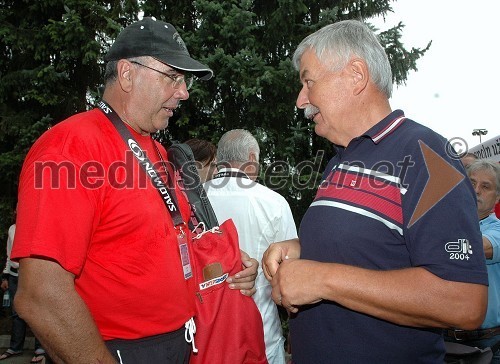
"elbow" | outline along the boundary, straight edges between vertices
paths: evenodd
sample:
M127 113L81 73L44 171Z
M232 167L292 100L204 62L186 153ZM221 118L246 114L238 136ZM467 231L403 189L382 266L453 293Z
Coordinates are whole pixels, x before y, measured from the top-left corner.
M487 311L488 295L487 286L478 286L475 294L470 296L464 300L460 308L460 314L457 315L456 320L457 318L456 325L453 327L464 330L474 330L481 326L483 322Z
M30 287L26 287L22 284L20 284L16 293L13 301L16 312L19 316L31 326L32 322L40 316L40 312L44 307L39 303L41 302L36 293L31 290Z
M471 313L473 314L469 315L462 320L462 324L457 327L458 328L464 330L470 331L471 330L475 330L479 328L483 322L485 317L486 311L487 310L477 310L477 314Z
M20 318L29 323L30 313L33 309L33 305L31 301L22 290L18 290L15 296L13 301L16 311Z

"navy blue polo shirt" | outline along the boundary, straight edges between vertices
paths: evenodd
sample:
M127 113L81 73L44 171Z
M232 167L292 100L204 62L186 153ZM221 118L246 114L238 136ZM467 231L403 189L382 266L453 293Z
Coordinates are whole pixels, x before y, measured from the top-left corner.
M334 262L376 270L391 270L412 267L421 267L446 280L475 283L487 285L488 281L477 214L475 195L460 161L453 157L446 139L429 129L406 118L401 110L396 110L361 136L352 140L346 148L338 148L337 154L328 164L315 199L306 212L300 226L301 258L324 262ZM318 304L303 308L290 322L294 363L443 363L444 347L441 330L405 327L350 310L330 301L323 301ZM450 172L449 176L438 175L444 171Z

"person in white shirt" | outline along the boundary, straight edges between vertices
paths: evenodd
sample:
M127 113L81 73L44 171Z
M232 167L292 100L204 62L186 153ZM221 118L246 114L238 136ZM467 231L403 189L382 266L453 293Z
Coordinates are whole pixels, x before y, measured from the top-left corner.
M6 247L6 263L2 273L2 279L0 287L4 291L9 290L11 301L11 305L17 292L18 282L18 275L19 263L15 262L10 259L15 236L16 224L12 224L8 230L8 237ZM12 308L12 324L9 348L5 352L0 355L0 361L6 360L12 357L21 355L23 351L27 329L27 324L18 314L14 306ZM44 360L46 360L46 354L39 340L35 336L35 351L34 356L30 363L40 363ZM14 212L16 215L17 208Z
M224 134L217 145L217 158L219 170L212 180L205 182L204 187L220 224L230 218L234 221L239 237L240 248L261 262L264 253L271 243L296 238L297 234L295 223L288 203L280 194L256 182L259 168L259 144L249 131L241 129L234 129ZM271 297L271 286L259 266L258 275L256 281L256 292L253 298L262 316L267 359L270 364L281 364L285 363L284 339L277 307Z

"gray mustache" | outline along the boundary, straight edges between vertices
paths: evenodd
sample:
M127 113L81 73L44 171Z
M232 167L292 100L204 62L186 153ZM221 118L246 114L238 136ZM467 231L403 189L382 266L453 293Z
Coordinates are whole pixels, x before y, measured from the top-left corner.
M310 119L316 114L320 112L319 108L316 107L312 105L308 105L304 110L304 114L305 118Z

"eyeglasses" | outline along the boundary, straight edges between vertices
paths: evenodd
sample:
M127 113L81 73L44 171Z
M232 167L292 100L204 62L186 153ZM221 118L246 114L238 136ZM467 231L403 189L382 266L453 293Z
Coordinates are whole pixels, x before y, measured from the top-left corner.
M192 76L186 78L185 76L181 75L173 75L156 69L138 62L134 61L129 61L132 63L149 69L157 72L168 78L173 81L171 86L175 89L179 89L184 82L188 91L191 88L194 81L194 77Z

